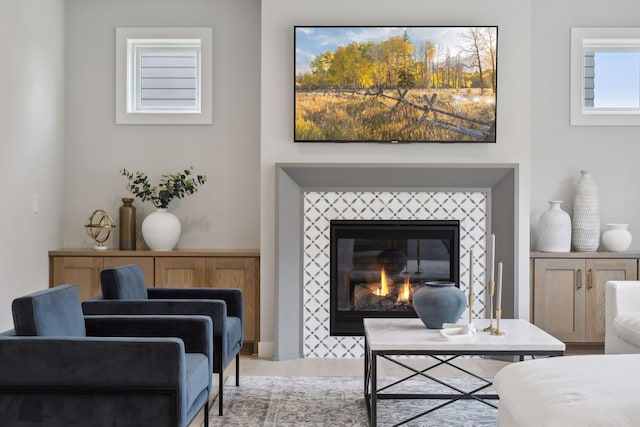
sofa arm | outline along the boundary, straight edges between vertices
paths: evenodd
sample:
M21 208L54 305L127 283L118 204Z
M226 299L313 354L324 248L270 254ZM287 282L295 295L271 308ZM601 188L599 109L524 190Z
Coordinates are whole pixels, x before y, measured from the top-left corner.
M88 336L97 337L174 337L182 340L186 353L201 353L207 356L212 365L213 357L212 322L210 318L205 316L157 315L159 316L141 315L126 316L122 314L113 316L85 316L85 323Z
M640 311L640 281L609 281L606 285L606 301L610 301L615 304L611 305L611 313L617 315L630 312L636 312Z
M145 299L141 300L102 300L86 301L81 304L85 315L202 315L210 317L213 322L213 335L219 336L226 332L226 323L227 307L225 302L221 300L198 300L172 299L154 300Z
M227 315L231 316L238 317L243 321L243 294L241 290L237 288L149 288L147 291L150 299L217 299L224 300L227 305Z
M608 281L605 285L605 341L615 335L613 328L613 322L616 317L621 314L640 311L640 281Z
M85 337L62 338L17 336L0 338L0 388L19 387L52 387L56 388L69 387L100 389L123 387L153 387L171 389L178 389L183 381L186 370L184 348L182 341L176 338L107 338Z

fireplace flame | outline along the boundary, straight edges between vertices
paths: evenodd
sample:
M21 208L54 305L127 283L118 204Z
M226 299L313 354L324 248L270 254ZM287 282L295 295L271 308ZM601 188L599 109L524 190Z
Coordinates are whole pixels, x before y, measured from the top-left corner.
M374 294L374 295L381 296L385 296L389 293L388 282L387 276L385 271L384 268L381 268L380 288L375 289Z
M398 295L398 297L397 301L403 303L409 303L410 301L410 282L409 278L406 278L401 291Z

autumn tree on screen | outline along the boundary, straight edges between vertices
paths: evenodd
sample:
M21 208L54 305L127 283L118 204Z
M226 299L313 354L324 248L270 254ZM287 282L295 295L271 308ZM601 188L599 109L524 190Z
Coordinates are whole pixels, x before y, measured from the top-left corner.
M355 89L370 88L383 89L406 88L482 88L491 87L495 94L496 82L496 28L467 28L460 36L463 46L438 46L434 42L427 40L414 44L406 31L400 36L396 36L377 42L353 42L318 55L310 62L310 71L296 76L297 88L302 90L313 89L344 88Z

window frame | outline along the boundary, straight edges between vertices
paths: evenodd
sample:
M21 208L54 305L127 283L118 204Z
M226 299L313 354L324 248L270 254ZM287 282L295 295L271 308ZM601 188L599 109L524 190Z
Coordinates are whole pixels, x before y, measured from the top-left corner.
M585 53L593 53L597 51L614 51L635 50L640 44L640 28L622 27L618 28L602 27L571 27L570 76L570 110L571 125L576 126L640 126L640 109L618 108L596 108L584 106L585 92L585 65L584 61Z
M212 29L203 27L185 28L147 28L117 27L116 32L116 53L115 70L116 80L115 103L115 124L212 124ZM139 87L134 82L138 68L135 45L169 44L174 43L179 46L183 43L192 43L197 40L200 44L199 65L199 111L182 111L177 109L166 111L159 109L137 109L135 104L139 98Z

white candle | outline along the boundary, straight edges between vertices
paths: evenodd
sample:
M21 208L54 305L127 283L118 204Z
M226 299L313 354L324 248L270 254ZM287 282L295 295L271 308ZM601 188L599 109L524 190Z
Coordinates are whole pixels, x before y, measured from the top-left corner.
M496 293L496 310L501 310L501 306L502 286L502 270L503 266L501 261L498 264L498 279Z
M473 295L473 251L471 248L470 252L469 269L469 296Z
M495 282L495 233L491 233L491 256L490 260L491 274L491 278L490 282Z

